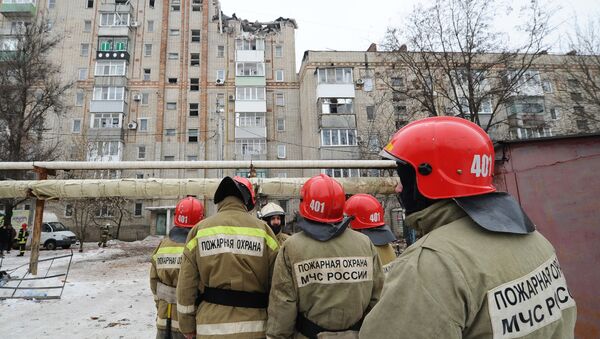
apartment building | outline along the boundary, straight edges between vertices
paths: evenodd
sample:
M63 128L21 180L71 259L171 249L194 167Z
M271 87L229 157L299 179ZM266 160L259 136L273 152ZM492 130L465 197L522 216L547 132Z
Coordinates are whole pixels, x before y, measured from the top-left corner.
M154 1L104 0L2 0L0 6L0 40L5 41L18 32L18 27L43 16L47 17L49 34L59 34L62 38L61 46L52 51L51 60L60 65L64 83L73 82L72 90L67 94L68 109L56 118L46 121L46 130L61 137L61 160L82 160L107 162L130 161L258 160L301 159L298 83L295 67L295 32L297 25L293 19L278 18L270 22L259 22L226 15L221 12L219 1L185 0ZM151 233L163 234L177 199L170 198L132 202L130 223L131 237L137 238L147 230ZM226 175L249 175L249 169L241 168L233 171L213 170L183 170L109 171L89 173L85 177L106 178L170 178L219 177ZM294 177L301 176L298 170L258 170L255 176ZM49 207L69 219L69 206L49 203ZM97 217L110 216L111 210L100 207ZM210 213L215 210L209 196L205 200Z

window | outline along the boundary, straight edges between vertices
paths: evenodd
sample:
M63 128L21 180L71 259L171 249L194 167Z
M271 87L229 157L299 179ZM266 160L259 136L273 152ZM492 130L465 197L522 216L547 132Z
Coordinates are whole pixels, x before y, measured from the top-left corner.
M585 114L585 111L583 106L574 106L573 109L574 109L574 113L578 115L582 115Z
M193 143L194 143L198 142L198 129L188 129L188 142Z
M173 156L164 156L164 161L174 161L175 159L175 157Z
M571 99L576 102L579 102L583 100L583 98L582 93L576 92L572 92L574 93L570 93Z
M197 103L189 103L189 116L198 116L199 112L199 104Z
M180 0L171 0L170 3L171 1L170 7L171 11L177 12L180 11Z
M285 131L285 119L283 118L278 118L277 121L277 131L280 132Z
M102 51L127 51L128 42L127 38L102 37L100 38L99 39L99 50Z
M276 72L275 81L279 82L283 82L284 80L284 71L282 70L276 70Z
M201 9L202 0L192 0L192 11L200 11Z
M199 89L199 78L191 78L190 81L190 91L198 91Z
M70 204L66 204L64 214L65 217L72 217L73 215L73 206Z
M319 68L318 71L318 84L324 83L331 84L350 84L353 82L352 69L350 68Z
M368 137L367 144L367 148L369 151L377 154L380 150L381 149L379 139L376 134L370 134Z
M587 131L589 130L588 121L586 120L576 120L577 128L583 131Z
M519 139L539 138L542 137L549 137L553 136L552 129L547 127L539 127L537 128L517 128L516 132L516 137ZM514 136L514 131L513 134Z
M286 157L286 145L278 145L277 148L277 157L280 159L285 159Z
M144 178L144 174L142 173L136 173L135 176L136 179L142 179Z
M56 4L56 0L48 0L48 8L50 9L54 9Z
M572 89L577 88L581 85L577 79L568 79L567 81L568 87Z
M142 216L143 208L143 203L139 201L136 201L134 205L134 217L140 217Z
M106 205L102 205L101 207L96 210L96 212L95 216L101 218L105 218L114 216L114 212L113 209Z
M86 8L93 8L94 2L93 0L87 0L87 3Z
M109 12L105 13L100 13L100 27L125 27L129 26L130 22L130 13L122 13Z
M169 35L172 36L179 36L180 34L180 30L178 29L169 29Z
M279 172L278 174L277 172L277 177L280 178L287 178L287 173L285 172ZM281 207L281 204L280 205Z
M366 106L366 108L367 120L372 121L376 120L375 119L375 106Z
M166 129L165 131L165 135L168 136L175 136L176 134L176 130L174 129Z
M126 73L126 60L104 60L96 62L95 73L96 76L124 76Z
M533 98L522 99L516 100L511 103L509 107L509 114L532 113L545 113L544 104L543 99Z
M544 92L547 93L552 93L553 91L553 89L552 84L550 80L546 80L542 81L542 87Z
M334 178L355 177L360 177L360 173L359 169L327 169L322 171L329 176Z
M550 115L552 120L556 120L560 119L560 109L558 107L554 107L550 109Z
M283 49L281 45L277 45L276 47L275 45L275 57L279 58L283 57Z
M149 103L149 93L142 93L142 99L141 101L142 105L148 105Z
M190 56L190 66L199 66L200 62L200 57L199 53L191 53Z
M143 80L146 81L150 81L151 79L151 69L147 68L146 67L143 71Z
M89 143L88 161L118 161L121 147L120 141L98 141Z
M172 60L176 60L180 57L178 57L178 53L175 53L171 52L173 53L168 53L168 59Z
M89 43L82 43L80 47L80 55L86 57L89 55Z
M154 20L148 20L147 23L147 32L152 33L150 32L154 32Z
M146 157L146 147L142 145L143 146L138 146L138 153L137 158L140 159L145 159Z
M236 113L236 127L265 127L265 113Z
M258 62L238 62L236 65L236 76L263 76L265 75L264 70L264 63Z
M175 102L167 102L166 104L166 108L169 110L173 110L177 109L177 103Z
M266 140L257 138L255 139L235 139L236 149L236 154L241 155L257 155L266 154Z
M200 30L191 29L191 42L200 42L201 35Z
M276 93L275 96L275 104L278 106L283 106L285 105L284 94L285 93Z
M492 114L492 104L491 99L487 98L481 100L478 114ZM472 113L470 111L468 99L464 97L461 97L460 100L462 111L464 113L468 113L468 114Z
M148 57L152 55L152 44L144 44L144 56Z
M356 146L356 130L352 129L321 129L321 142L322 146Z
M247 101L258 101L265 100L265 87L236 87L236 100Z
M168 78L168 83L171 84L177 84L177 78Z
M87 78L87 68L79 68L78 71L78 80L86 80Z
M149 6L150 8L154 8L155 4L155 0L149 0Z
M84 102L84 93L82 91L78 91L76 94L76 106L83 106Z
M125 100L125 87L94 87L93 100Z
M84 20L84 25L83 32L91 32L92 26L91 20Z
M264 50L264 39L240 39L236 40L236 49L239 50Z
M225 70L223 69L218 69L216 72L216 79L224 82L225 78Z
M401 77L392 77L391 80L391 85L394 87L402 87L404 84L404 79Z
M80 133L81 131L81 119L74 119L72 122L72 133Z
M122 119L121 117L121 113L92 113L91 116L92 121L90 127L94 129L113 128L120 128Z
M148 118L139 118L139 131L143 132L147 132L148 130Z
M224 58L225 50L224 46L222 45L218 45L217 48L217 58Z
M353 114L353 98L322 98L321 101L321 114Z

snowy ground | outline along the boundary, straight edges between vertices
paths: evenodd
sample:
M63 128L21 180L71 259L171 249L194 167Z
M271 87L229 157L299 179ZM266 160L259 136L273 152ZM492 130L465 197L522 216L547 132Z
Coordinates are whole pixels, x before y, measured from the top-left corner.
M161 239L156 237L150 237L144 240L130 243L110 240L108 248L100 248L94 243L84 243L84 253L79 253L75 249L66 285L61 300L36 300L12 299L0 301L0 327L3 333L2 337L21 338L155 338L155 306L149 286L150 255ZM24 257L16 257L17 251L13 251L3 259L1 270L10 270L29 262L29 252ZM68 258L54 261L48 275L66 272ZM60 250L52 251L40 250L40 259L68 254L71 250ZM60 290L33 290L24 292L30 297L36 293L51 295L59 294ZM64 278L54 278L44 282L45 286L62 285ZM50 262L40 264L38 276L45 274ZM16 271L12 271L11 275L22 275L24 268ZM0 290L1 296L13 291ZM41 281L30 282L39 286Z

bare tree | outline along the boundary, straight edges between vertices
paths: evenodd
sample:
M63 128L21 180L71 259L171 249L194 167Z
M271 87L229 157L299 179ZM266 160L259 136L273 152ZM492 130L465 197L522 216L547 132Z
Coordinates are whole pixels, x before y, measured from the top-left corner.
M65 108L62 98L71 85L61 83L60 68L49 60L49 54L61 41L61 36L51 35L47 30L48 20L42 16L32 22L21 26L16 35L0 40L0 141L0 161L41 161L54 160L57 156L58 139L44 136L45 122L54 116L62 114ZM8 225L14 208L24 200L3 199L6 216L3 224ZM25 177L26 171L6 171L0 173L0 180L19 180Z
M590 123L600 128L600 19L594 16L587 25L583 26L576 24L573 31L568 38L571 51L564 60L564 67L567 77L568 89L571 94L569 99L575 103L572 113L575 119L586 121L582 124L588 128Z
M84 199L63 200L62 203L68 214L72 217L74 230L80 242L79 252L83 252L83 245L87 237L88 228L93 222L97 207L97 199L89 198Z
M475 122L487 131L498 124L507 122L498 114L514 95L518 95L522 85L538 79L528 72L539 56L544 54L547 48L544 41L550 31L549 20L551 11L545 10L538 0L532 0L527 7L522 9L523 21L519 28L526 40L519 46L511 46L502 33L494 31L492 24L501 7L495 0L436 0L431 7L416 7L402 28L389 28L384 41L384 48L389 51L388 57L395 67L380 79L395 93L417 103L418 108L428 116L456 115ZM398 78L403 83L394 83Z
M123 197L110 197L98 199L98 204L97 209L100 208L101 210L107 212L102 214L101 223L98 219L94 219L97 225L104 224L107 222L112 222L113 225L116 226L116 233L114 236L115 239L119 239L120 234L120 230L124 220L128 219L132 216L131 207L131 200Z

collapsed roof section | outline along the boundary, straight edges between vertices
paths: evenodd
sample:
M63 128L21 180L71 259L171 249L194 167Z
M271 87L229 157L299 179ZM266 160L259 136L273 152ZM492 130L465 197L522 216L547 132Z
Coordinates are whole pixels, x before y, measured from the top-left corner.
M294 30L299 27L294 19L279 17L273 21L263 22L256 21L252 22L246 19L238 18L234 12L231 16L224 15L220 10L219 15L214 16L212 20L219 20L222 28L227 34L235 31L234 27L238 26L239 30L242 35L259 36L264 36L273 33L277 33L281 32L282 28L286 26L291 26Z

